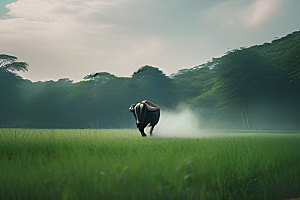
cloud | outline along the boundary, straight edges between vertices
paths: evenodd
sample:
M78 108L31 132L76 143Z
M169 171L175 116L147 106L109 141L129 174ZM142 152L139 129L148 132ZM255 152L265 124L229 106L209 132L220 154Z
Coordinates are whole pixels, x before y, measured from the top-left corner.
M269 19L274 15L275 15L277 10L279 6L279 1L277 0L257 0L250 6L245 10L245 22L246 26L252 26L263 23L264 22Z
M57 79L63 77L68 77L77 81L87 74L100 71L106 71L121 76L128 76L138 67L147 64L162 68L169 74L176 72L183 68L190 68L203 63L214 57L220 56L229 48L237 46L248 46L271 40L276 36L282 36L289 32L300 29L298 20L300 16L298 10L299 0L229 0L225 1L167 0L45 0L19 0L6 6L10 11L6 19L0 20L0 47L1 53L12 54L30 64L29 71L20 75L34 80Z

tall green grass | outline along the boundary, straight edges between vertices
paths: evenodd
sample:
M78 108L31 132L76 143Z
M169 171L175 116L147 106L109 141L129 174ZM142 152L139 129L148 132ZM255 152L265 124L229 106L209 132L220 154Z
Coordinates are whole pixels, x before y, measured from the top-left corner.
M82 130L0 129L0 199L32 199L76 199L176 199L266 199L279 200L300 196L300 133L270 132L218 132L207 132L205 136L214 135L218 136L206 138L142 138L137 130ZM199 135L203 134L199 130Z

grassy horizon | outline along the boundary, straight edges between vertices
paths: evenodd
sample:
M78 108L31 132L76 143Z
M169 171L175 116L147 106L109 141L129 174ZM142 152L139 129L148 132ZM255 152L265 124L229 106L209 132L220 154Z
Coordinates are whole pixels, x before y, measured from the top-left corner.
M152 137L142 138L137 130L126 129L122 130L110 129L0 129L0 199L146 199L268 199L277 200L300 196L300 172L299 168L300 160L300 134L296 132L252 131L236 133L217 131L215 137L185 138L162 138Z

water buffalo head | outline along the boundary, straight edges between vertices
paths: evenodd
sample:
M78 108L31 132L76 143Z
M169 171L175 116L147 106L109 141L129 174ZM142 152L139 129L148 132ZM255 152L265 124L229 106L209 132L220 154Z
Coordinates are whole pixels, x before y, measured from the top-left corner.
M134 107L135 109L136 104L132 104L129 109L131 112L134 112Z

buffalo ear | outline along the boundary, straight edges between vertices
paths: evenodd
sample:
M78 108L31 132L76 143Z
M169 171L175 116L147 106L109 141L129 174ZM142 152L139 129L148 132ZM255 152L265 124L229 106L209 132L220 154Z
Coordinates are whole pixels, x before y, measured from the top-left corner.
M134 111L133 110L136 104L132 104L129 109L130 111Z

